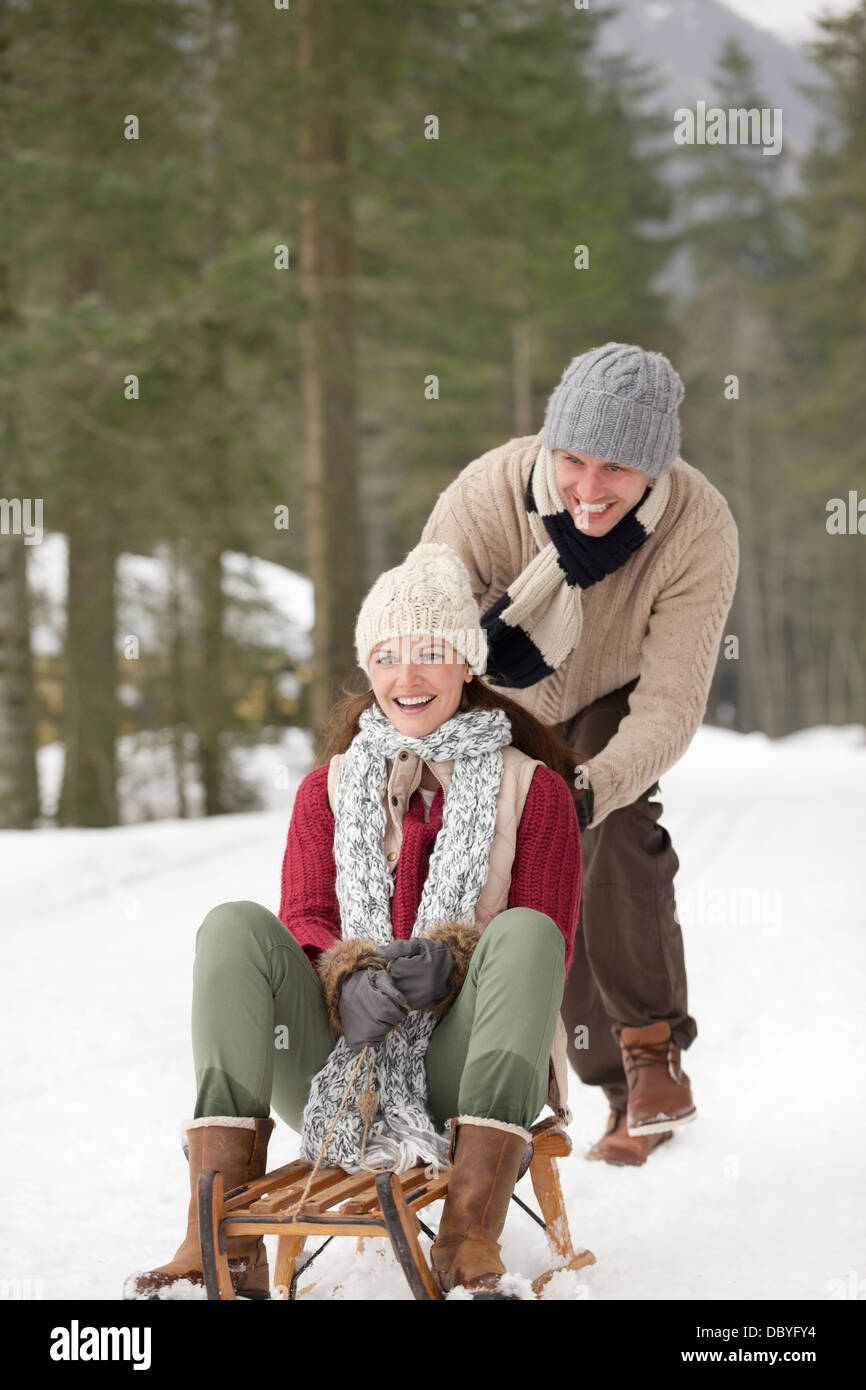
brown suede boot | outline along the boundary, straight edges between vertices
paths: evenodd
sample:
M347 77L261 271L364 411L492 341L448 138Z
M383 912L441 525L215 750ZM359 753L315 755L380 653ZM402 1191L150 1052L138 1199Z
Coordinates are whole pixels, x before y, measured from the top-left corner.
M183 1296L183 1291L175 1287L185 1280L200 1288L204 1288L199 1231L197 1186L199 1174L204 1170L213 1169L221 1173L226 1192L265 1175L268 1142L274 1127L273 1119L219 1116L192 1121L185 1129L184 1148L188 1158L191 1194L186 1235L171 1261L155 1269L131 1274L124 1283L122 1298L150 1300ZM258 1300L270 1297L269 1273L266 1250L262 1236L227 1236L226 1245L233 1288L238 1296Z
M607 1129L603 1137L588 1150L586 1157L591 1160L604 1161L615 1166L642 1166L650 1153L662 1143L674 1137L671 1130L633 1137L628 1134L626 1111L611 1110Z
M621 1028L621 1050L629 1091L627 1110L628 1132L632 1137L672 1130L694 1119L696 1114L688 1076L683 1072L680 1063L680 1048L672 1041L668 1021L660 1021L642 1028Z
M517 1125L485 1118L461 1116L453 1120L449 1156L453 1164L437 1238L431 1250L431 1266L442 1291L446 1293L458 1285L468 1288L478 1300L504 1300L517 1298L499 1291L499 1279L506 1271L501 1259L498 1240L505 1223L511 1196L532 1139L531 1132Z

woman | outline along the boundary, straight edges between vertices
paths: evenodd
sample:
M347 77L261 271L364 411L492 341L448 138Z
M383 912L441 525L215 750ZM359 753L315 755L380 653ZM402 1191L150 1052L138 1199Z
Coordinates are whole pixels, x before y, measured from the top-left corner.
M175 1297L202 1281L195 1186L202 1168L219 1168L228 1189L264 1175L272 1108L302 1136L301 1155L349 1168L406 1168L419 1161L453 1166L431 1262L443 1292L462 1284L476 1297L501 1298L499 1238L534 1122L551 1091L549 1060L578 918L581 866L574 774L579 757L515 702L479 682L488 650L465 567L450 546L426 542L380 578L365 599L356 624L356 655L373 688L362 695L345 692L333 715L326 754L298 788L288 833L279 919L256 902L226 903L210 911L196 934L192 1023L197 1095L195 1118L184 1127L191 1191L187 1235L169 1264L128 1278L124 1292L128 1298ZM268 1264L262 1237L227 1238L233 1286L241 1297L268 1298ZM373 1111L360 1099L373 1089Z

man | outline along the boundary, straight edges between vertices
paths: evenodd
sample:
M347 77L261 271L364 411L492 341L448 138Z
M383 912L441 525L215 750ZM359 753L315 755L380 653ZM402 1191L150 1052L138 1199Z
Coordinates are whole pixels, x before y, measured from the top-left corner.
M487 678L561 734L581 758L583 885L578 934L563 1003L571 1063L584 1083L602 1086L611 1107L606 1132L587 1156L613 1163L636 1165L697 1112L680 1057L698 1033L688 1009L683 945L672 884L679 862L660 820L659 778L686 750L703 716L738 571L738 531L725 500L702 473L679 457L681 380L665 356L630 345L609 342L572 360L550 398L540 434L511 440L469 463L437 500L420 539L451 544L467 566L489 644Z

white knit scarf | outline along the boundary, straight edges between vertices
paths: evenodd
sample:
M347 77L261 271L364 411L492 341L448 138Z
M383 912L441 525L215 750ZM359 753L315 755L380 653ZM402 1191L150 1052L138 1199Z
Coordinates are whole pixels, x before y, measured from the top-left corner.
M375 703L360 715L358 732L342 760L336 798L334 845L336 884L343 937L382 942L393 940L390 905L395 885L384 858L386 761L404 747L431 761L454 760L453 772L412 935L417 936L443 920L474 924L476 903L487 878L503 764L501 748L511 742L511 723L503 710L461 710L421 739L400 733ZM420 1161L448 1168L448 1141L437 1132L427 1109L426 1049L440 1016L416 1009L370 1050L371 1084L379 1099L373 1125L392 1145L367 1137L363 1164L359 1163L364 1121L356 1102L367 1076L365 1063L325 1149L323 1162L355 1173L369 1167L404 1171ZM303 1121L301 1157L316 1162L358 1061L341 1035L322 1069L313 1078Z

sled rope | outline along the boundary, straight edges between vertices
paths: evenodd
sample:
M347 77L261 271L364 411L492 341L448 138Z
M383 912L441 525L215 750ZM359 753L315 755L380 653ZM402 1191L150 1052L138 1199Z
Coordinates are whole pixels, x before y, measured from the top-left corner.
M308 1195L311 1184L321 1163L328 1143L351 1090L351 1089L369 1047L365 1047L362 1051L339 1106L329 1131L325 1138L314 1166L309 1174L301 1196L288 1213L292 1216L296 1215Z
M373 1134L395 1151L398 1164L400 1160L400 1150L394 1142L380 1132L372 1123L378 1104L378 1096L371 1086L370 1049L367 1046L364 1050L366 1054L367 1070L366 1089L362 1092L359 1102L358 1108L365 1122L360 1149L359 1164L362 1169L369 1172L377 1172L382 1170L370 1167L365 1160L365 1149L368 1133L371 1127Z
M351 1091L362 1064L366 1058L367 1070L366 1087L359 1100L358 1108L365 1122L360 1151L359 1165L366 1171L371 1172L383 1171L370 1167L365 1161L365 1148L368 1132L371 1127L374 1134L395 1151L399 1163L400 1152L398 1147L371 1123L378 1105L378 1095L371 1087L370 1046L364 1045L329 1130L324 1140L315 1163L308 1176L301 1196L288 1212L290 1216L296 1215L307 1198L311 1185L320 1166L328 1144Z

